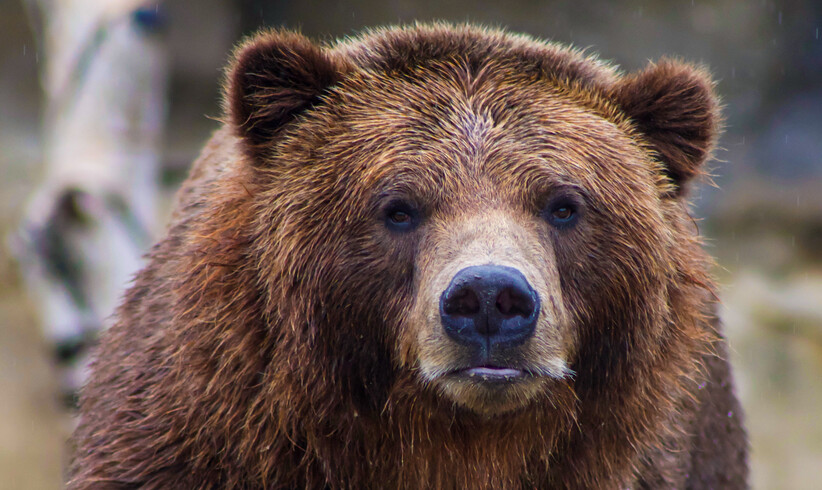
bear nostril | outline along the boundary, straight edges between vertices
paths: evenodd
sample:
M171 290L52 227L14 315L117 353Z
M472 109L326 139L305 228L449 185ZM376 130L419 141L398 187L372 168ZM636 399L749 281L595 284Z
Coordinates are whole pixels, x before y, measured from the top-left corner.
M469 316L476 315L480 310L480 301L476 293L471 288L464 288L457 291L448 298L444 305L444 311L447 315L462 316Z
M533 312L534 308L533 302L529 296L513 290L512 288L504 288L499 294L496 299L496 308L503 316L508 317L521 316L525 318L530 317Z

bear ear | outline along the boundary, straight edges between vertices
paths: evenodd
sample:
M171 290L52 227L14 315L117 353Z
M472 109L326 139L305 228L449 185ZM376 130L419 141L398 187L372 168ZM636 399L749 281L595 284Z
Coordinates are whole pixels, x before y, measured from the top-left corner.
M675 186L675 196L684 194L689 180L702 173L702 167L711 154L718 135L720 123L719 104L713 89L712 79L705 70L689 64L664 59L635 74L626 76L616 83L613 90L614 99L657 153L669 177Z
M326 52L301 34L285 31L270 31L253 36L240 45L236 51L228 72L225 100L229 121L237 135L243 140L246 152L254 159L262 159L282 127L300 113L316 103L326 90L340 79L341 70Z

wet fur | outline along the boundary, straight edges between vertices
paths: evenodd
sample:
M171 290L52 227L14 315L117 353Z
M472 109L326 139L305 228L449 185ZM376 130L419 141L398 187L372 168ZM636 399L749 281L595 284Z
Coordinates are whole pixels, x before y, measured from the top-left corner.
M157 245L118 312L118 323L103 336L90 383L84 391L68 488L744 488L746 479L746 441L716 316L708 261L686 210L687 187L711 153L720 121L710 79L702 69L667 59L635 75L624 75L593 57L521 36L468 26L424 25L378 30L323 48L294 33L268 31L243 43L227 75L225 127L210 140L181 191L168 236ZM523 400L494 415L421 377L420 356L439 366L452 362L459 352L419 340L421 302L440 269L471 240L464 223L477 219L488 229L528 235L530 251L514 258L532 278L542 275L541 294L551 297L553 322L538 331L534 363L559 355L575 375L546 379ZM569 233L558 233L537 218L543 198L567 185L586 193L585 221ZM377 217L385 198L412 196L426 211L430 225L400 239L387 233Z

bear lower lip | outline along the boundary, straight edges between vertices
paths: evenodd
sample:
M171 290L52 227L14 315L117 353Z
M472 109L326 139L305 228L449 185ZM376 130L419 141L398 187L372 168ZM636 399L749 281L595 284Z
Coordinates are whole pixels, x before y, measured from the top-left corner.
M495 367L485 366L481 366L465 369L458 372L460 374L469 378L473 378L484 381L508 381L523 377L525 374L523 370L512 368Z

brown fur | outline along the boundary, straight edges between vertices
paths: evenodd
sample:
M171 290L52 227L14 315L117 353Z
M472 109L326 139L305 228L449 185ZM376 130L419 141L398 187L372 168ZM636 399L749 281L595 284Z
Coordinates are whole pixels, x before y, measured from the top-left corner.
M703 70L668 59L628 77L594 58L566 48L492 30L437 24L379 30L324 48L294 33L268 31L240 46L227 78L227 121L205 149L182 191L167 238L157 245L119 311L117 324L103 337L90 382L83 393L69 488L744 488L746 479L746 441L714 309L709 263L687 213L683 191L710 155L720 119L710 80ZM432 303L457 268L488 261L519 267L538 292L543 304L535 334L512 361L540 375L495 393L476 383L454 384L437 374L467 363L464 350L443 336ZM551 195L574 192L583 202L577 227L565 230L551 228L540 213ZM421 225L407 234L390 233L380 217L388 199L411 199L421 210Z

